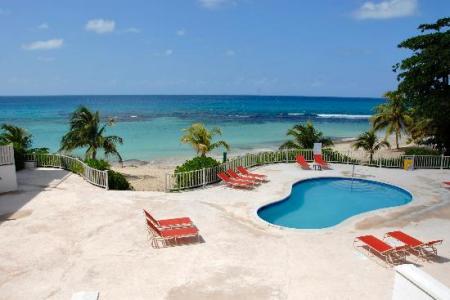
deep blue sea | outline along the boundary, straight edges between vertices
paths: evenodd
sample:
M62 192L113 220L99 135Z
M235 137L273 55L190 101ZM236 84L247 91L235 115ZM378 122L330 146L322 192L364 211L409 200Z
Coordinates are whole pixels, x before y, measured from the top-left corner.
M286 140L286 131L295 124L310 120L327 136L335 138L344 138L353 137L369 128L368 118L373 112L374 107L383 102L383 99L369 98L302 97L292 96L135 96L87 96L42 96L0 97L0 123L10 123L26 128L33 136L33 147L48 147L53 151L57 151L61 137L67 131L70 113L80 105L87 105L90 109L99 111L105 120L110 117L116 118L117 123L107 130L107 134L114 134L123 137L124 143L119 149L124 159L152 160L173 157L187 157L192 155L193 151L190 146L179 143L183 128L187 128L192 122L202 122L210 127L219 126L223 132L222 138L232 146L231 154L258 149L273 149Z

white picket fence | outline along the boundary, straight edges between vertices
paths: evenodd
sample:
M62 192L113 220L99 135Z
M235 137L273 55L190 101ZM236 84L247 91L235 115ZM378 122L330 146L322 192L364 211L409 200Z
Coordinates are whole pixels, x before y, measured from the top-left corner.
M15 163L14 156L14 150L12 145L3 145L5 146L0 146L0 165L8 165L13 164Z
M230 169L236 170L238 166L251 167L275 163L290 163L295 162L295 157L299 154L303 155L308 162L313 161L313 149L305 149L303 150L288 150L272 151L256 153L250 153L233 158L226 162L215 167L202 169L188 172L166 174L165 183L166 191L173 191L187 189L204 186L208 184L215 183L219 181L217 173ZM412 159L414 168L417 169L450 169L450 156L434 156L430 155L410 156L403 155L400 153L391 153L375 154L371 161L367 152L359 151L350 151L346 152L330 151L325 150L322 155L326 161L331 163L350 164L389 168L402 168L404 164L405 159Z
M27 154L26 157L26 161L35 161L37 167L52 167L61 168L72 172L81 176L87 181L92 184L109 190L108 179L108 171L98 170L89 166L82 161L80 159L64 155L58 154Z

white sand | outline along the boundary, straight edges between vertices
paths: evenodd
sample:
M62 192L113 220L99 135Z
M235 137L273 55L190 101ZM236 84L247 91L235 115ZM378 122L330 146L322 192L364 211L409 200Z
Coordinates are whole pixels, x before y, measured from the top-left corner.
M127 162L122 166L115 165L112 169L125 175L125 176L136 191L165 191L165 180L166 174L173 173L176 166L181 164L185 161L182 159L171 158L169 159L162 159L157 161L147 162L134 160ZM394 156L402 154L404 152L395 149L395 143L394 138L392 135L388 140L391 144L391 149L384 148L376 153L386 156L387 155L394 155ZM343 153L354 150L352 147L354 140L347 140L336 142L333 148ZM403 138L400 143L401 147L406 147L406 139ZM256 149L250 152L270 151L270 149ZM221 157L214 157L218 160L221 161Z
M357 167L357 176L390 182L411 190L415 200L405 206L355 216L334 228L312 232L283 230L267 225L256 216L257 207L279 199L288 194L294 181L311 176L348 175L351 171L348 165L335 165L332 171L302 171L294 164L277 164L257 168L257 172L267 174L271 181L252 191L231 190L220 184L184 193L132 192L106 191L86 183L79 177L60 170L42 169L18 172L20 191L0 196L0 214L5 221L0 224L0 299L68 299L76 291L100 291L100 299L359 299L391 299L394 271L380 266L375 258L371 259L352 248L354 236L365 234L374 234L380 237L387 231L401 229L421 239L445 239L436 261L427 263L417 262L418 266L450 287L450 192L440 187L440 182L450 177L450 170L418 170L409 172L398 169L388 169ZM191 217L200 230L204 243L153 250L148 240L141 208L147 208L159 218L187 216Z

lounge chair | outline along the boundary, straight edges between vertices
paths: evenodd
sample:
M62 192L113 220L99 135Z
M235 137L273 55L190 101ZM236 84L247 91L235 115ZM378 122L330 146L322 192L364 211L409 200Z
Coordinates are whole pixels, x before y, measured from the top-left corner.
M305 170L311 170L310 166L309 165L306 161L303 155L297 155L296 157L296 161L301 168Z
M218 177L228 185L234 188L234 187L249 188L253 188L254 186L254 184L247 181L240 180L231 178L224 172L221 172L217 174Z
M247 176L255 177L260 178L266 181L267 181L267 176L262 174L258 174L249 172L247 169L242 166L238 166L237 168L240 173Z
M147 210L143 209L145 215L147 219L148 219L154 224L158 227L163 229L168 228L190 227L194 226L192 220L188 217L165 219L156 220Z
M318 165L323 169L331 169L331 168L328 163L324 160L321 154L314 154L314 162Z
M147 225L147 229L150 237L152 241L152 246L155 248L159 248L159 242L162 242L163 246L166 247L169 245L168 241L175 241L176 244L179 239L191 237L196 237L199 241L199 232L197 228L193 226L191 227L178 228L168 229L163 229L159 228L152 222L147 218L146 219Z
M242 180L247 181L254 184L261 184L259 183L263 180L255 177L252 177L244 175L239 175L231 169L228 169L226 172L231 178L238 179Z
M401 261L404 261L406 256L407 246L393 247L390 245L372 235L366 235L362 236L356 237L353 243L355 247L365 248L368 251L369 255L378 255L384 258L386 264L390 265L394 265Z
M442 187L449 189L450 189L450 181L444 181L446 182L442 182Z
M401 231L394 231L386 233L385 237L391 237L401 242L410 247L410 248L419 258L426 259L433 256L437 256L437 250L435 246L442 244L443 240L434 240L427 242L423 242Z

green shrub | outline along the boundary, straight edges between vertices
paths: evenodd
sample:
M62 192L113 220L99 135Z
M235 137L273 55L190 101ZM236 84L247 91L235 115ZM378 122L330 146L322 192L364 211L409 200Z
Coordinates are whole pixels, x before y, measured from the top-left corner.
M182 165L176 167L175 172L175 173L186 172L207 168L218 166L220 163L214 159L210 157L202 156L198 156L190 160L185 161Z
M80 163L76 163L69 166L66 166L66 169L76 174L80 174L79 175L83 173L84 171L84 166Z
M109 189L114 190L130 190L131 186L125 177L125 176L120 173L110 170L110 165L108 161L104 160L90 159L83 160L88 166L93 168L99 170L103 171L108 170L108 183Z
M90 159L86 159L84 162L89 166L98 170L102 170L102 171L111 169L110 168L110 163L104 160Z
M412 147L405 150L405 155L440 155L439 151L430 148L422 147Z
M109 189L114 190L129 190L132 188L131 187L125 176L120 173L110 170L108 172L108 179Z
M27 154L49 154L49 148L43 147L39 148L34 148L27 150Z
M352 164L354 163L358 163L358 159L354 159L349 156L338 152L330 148L324 148L322 151L323 155L325 156L326 160L331 161L339 162L344 163L348 163Z

